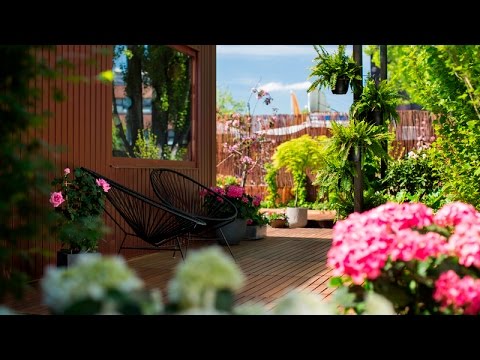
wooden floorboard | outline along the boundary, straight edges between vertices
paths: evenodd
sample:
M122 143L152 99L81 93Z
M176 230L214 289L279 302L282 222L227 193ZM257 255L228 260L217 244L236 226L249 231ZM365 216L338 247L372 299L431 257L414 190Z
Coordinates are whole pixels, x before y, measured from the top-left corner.
M318 293L325 297L331 296L333 290L327 286L332 272L326 265L327 253L331 245L332 229L320 228L278 229L268 227L266 239L249 241L245 240L236 245L231 247L237 262L246 276L247 281L244 287L234 298L237 305L245 303L264 303L268 309L275 307L277 299L294 289L302 291ZM159 288L165 298L167 291L167 283L172 276L176 265L182 261L179 252L174 259L171 251L160 251L128 260L129 265L145 282L147 288ZM10 300L8 305L20 312L30 314L48 314L47 309L41 302L37 283L31 289L21 302ZM230 256L227 247L222 247L225 253ZM210 246L208 242L202 246Z

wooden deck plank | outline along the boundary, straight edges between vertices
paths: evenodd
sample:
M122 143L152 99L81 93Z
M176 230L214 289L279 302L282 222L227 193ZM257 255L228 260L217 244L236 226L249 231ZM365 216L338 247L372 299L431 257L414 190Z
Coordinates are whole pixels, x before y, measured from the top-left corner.
M327 253L331 245L332 229L320 228L282 229L275 229L268 227L266 239L251 241L243 241L239 244L231 247L238 264L246 275L246 284L236 296L234 301L237 305L245 303L264 303L268 309L274 308L278 299L293 289L320 294L329 298L334 290L328 287L331 271L326 265ZM129 260L128 264L144 281L147 287L160 289L164 298L167 294L167 285L173 274L175 267L182 261L179 252L174 259L171 251L159 251ZM48 310L41 302L37 284L21 302L10 302L10 306L18 311L33 314L47 314ZM223 251L230 257L227 247L222 247ZM201 246L210 246L206 243Z

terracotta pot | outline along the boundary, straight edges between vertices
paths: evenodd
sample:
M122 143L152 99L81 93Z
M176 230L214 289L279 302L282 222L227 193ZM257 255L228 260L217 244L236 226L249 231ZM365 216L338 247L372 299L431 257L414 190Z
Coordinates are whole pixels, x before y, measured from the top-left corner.
M270 221L270 226L273 228L285 228L287 223L288 222L284 219L274 219Z

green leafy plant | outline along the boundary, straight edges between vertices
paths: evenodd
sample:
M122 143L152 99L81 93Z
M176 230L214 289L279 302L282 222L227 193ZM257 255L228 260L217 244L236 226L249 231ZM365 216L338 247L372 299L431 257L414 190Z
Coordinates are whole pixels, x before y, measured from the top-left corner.
M359 120L371 121L373 112L375 111L379 111L384 119L388 121L393 120L397 121L400 119L396 109L400 102L400 98L398 92L394 86L386 80L381 80L377 87L373 78L369 77L366 82L359 100L354 102L350 110L350 117Z
M50 194L50 203L60 215L58 221L57 228L59 232L59 237L63 245L68 245L70 251L76 253L83 251L94 251L97 249L99 240L108 232L108 228L104 224L102 216L104 210L105 194L110 189L110 185L103 179L95 179L80 168L75 169L75 177L70 180L70 168L65 168L63 176L53 179L52 184L55 188L60 188L60 191L55 191Z
M224 187L230 185L235 185L239 186L240 184L240 180L234 176L228 175L217 175L216 180L216 185L220 187Z
M276 203L279 197L278 190L277 179L276 179L278 171L271 163L265 163L264 167L266 171L264 178L267 188L267 194L263 202L263 206L270 208L275 208L277 204Z
M157 145L157 136L149 129L143 130L143 131L139 129L137 138L134 149L134 153L137 158L148 159L159 159L159 149Z
M335 90L337 79L344 77L350 79L350 85L355 92L356 90L356 80L362 80L360 73L360 66L355 62L351 56L346 55L346 45L339 45L337 51L332 54L328 53L323 46L318 45L314 45L314 48L318 55L314 58L315 65L311 68L311 72L308 78L317 77L315 79L307 91L310 92L319 87L329 87Z
M270 221L273 220L287 220L288 222L288 218L286 214L281 212L266 212L265 215Z
M379 196L375 193L380 187L379 171L381 158L388 159L388 155L383 148L384 141L388 141L392 135L387 132L386 127L378 126L362 121L351 119L347 127L332 121L332 136L326 151L324 166L318 168L313 184L319 186L319 192L320 196L328 198L330 209L337 211L337 217L344 217L353 211L353 184L355 172L354 164L351 160L356 148L362 151L361 161L361 168L364 173L365 197L365 207L369 204L377 204Z
M417 196L409 201L419 201L424 202L424 198L428 195L438 191L441 187L441 179L439 171L435 166L428 154L428 150L415 151L411 150L404 158L390 161L387 170L385 178L381 181L387 195L394 195L401 192L411 196L415 195Z
M274 168L278 170L283 167L293 175L293 191L295 195L294 207L303 204L306 200L306 187L307 169L315 170L322 166L325 160L325 153L329 139L325 136L321 136L314 138L308 135L303 135L301 137L287 141L278 146L272 157Z
M35 137L37 132L33 130L41 125L48 114L47 112L34 112L40 102L41 89L47 82L35 82L36 76L42 76L46 79L52 79L56 74L41 55L42 46L20 45L0 45L0 56L2 63L0 70L0 186L0 277L0 303L8 293L17 298L21 297L29 279L26 264L31 264L34 254L43 251L34 246L42 230L49 228L52 223L52 211L48 211L37 199L48 194L50 184L46 174L54 168L45 156L49 150L45 143ZM57 89L52 90L55 100L60 100L61 95ZM60 58L55 66L59 66Z

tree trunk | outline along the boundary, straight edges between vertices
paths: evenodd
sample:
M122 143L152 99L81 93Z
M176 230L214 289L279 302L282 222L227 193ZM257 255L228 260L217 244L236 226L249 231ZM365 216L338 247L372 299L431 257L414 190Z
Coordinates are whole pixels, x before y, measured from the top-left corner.
M142 68L143 46L133 45L128 45L127 48L132 52L133 56L129 59L127 59L127 73L126 78L127 82L126 87L126 95L131 98L132 103L131 107L128 109L126 118L127 120L127 130L130 134L130 144L134 149L138 135L138 131L144 129L143 118L143 98L142 93L143 89L142 84Z
M130 157L135 157L132 146L128 143L120 118L118 113L117 108L115 101L115 89L113 85L112 88L112 94L113 110L113 114L114 124L121 140L126 150Z

